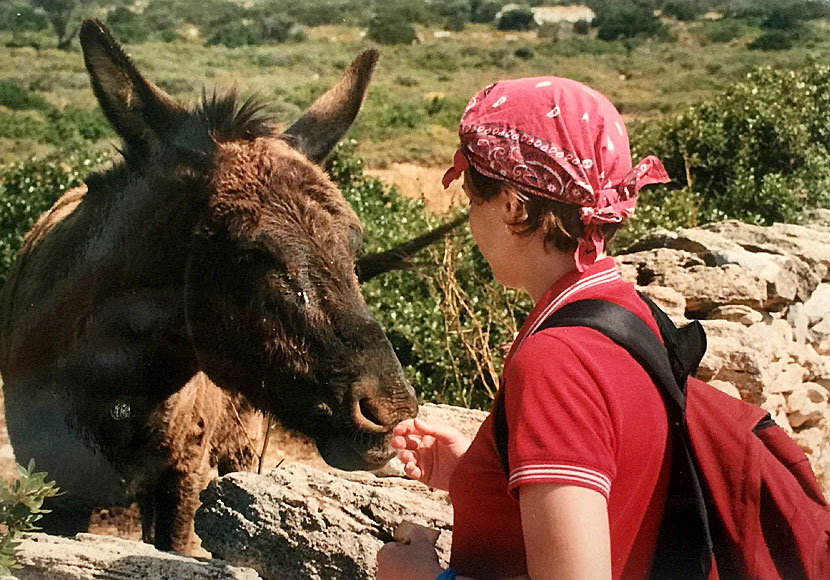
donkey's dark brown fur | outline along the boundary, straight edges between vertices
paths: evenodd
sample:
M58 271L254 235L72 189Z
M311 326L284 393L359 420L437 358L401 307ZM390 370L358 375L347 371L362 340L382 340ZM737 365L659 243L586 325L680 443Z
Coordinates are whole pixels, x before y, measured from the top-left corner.
M192 517L209 471L252 468L258 429L252 418L252 406L315 439L324 459L338 468L361 469L382 465L391 455L388 445L393 424L416 413L416 399L384 334L369 313L359 291L354 258L362 227L343 197L318 165L348 128L359 109L377 54L368 50L357 57L338 83L282 134L274 129L252 101L239 105L233 96L205 98L193 111L180 106L144 78L101 24L87 20L80 31L84 57L100 107L123 140L124 162L88 178L86 187L67 192L33 227L0 295L0 371L3 375L8 429L18 460L33 458L68 492L54 503L54 513L43 521L48 532L71 533L85 528L91 508L138 499L146 534L161 548L189 551L192 540Z

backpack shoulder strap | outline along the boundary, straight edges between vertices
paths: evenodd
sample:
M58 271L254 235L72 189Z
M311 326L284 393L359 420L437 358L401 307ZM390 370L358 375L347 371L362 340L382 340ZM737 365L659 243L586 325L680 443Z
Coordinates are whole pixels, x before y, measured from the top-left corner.
M685 393L678 384L666 348L648 326L639 317L623 307L604 300L581 300L566 305L556 311L539 326L535 332L554 327L588 327L600 332L628 351L631 355L648 373L663 396L670 417L675 427L681 427L685 413ZM508 435L503 389L500 389L494 404L494 428L497 449L505 472L509 472L507 460Z
M543 322L535 332L554 327L587 327L598 331L625 349L646 371L662 395L674 440L672 476L651 578L707 579L713 553L704 494L688 442L685 426L686 378L696 369L705 349L705 335L699 324L691 330L677 329L668 317L652 302L646 299L658 323L665 345L644 321L626 308L604 300L583 300L571 303L559 309ZM508 455L508 432L503 388L494 402L493 414L495 442L504 471L509 474Z

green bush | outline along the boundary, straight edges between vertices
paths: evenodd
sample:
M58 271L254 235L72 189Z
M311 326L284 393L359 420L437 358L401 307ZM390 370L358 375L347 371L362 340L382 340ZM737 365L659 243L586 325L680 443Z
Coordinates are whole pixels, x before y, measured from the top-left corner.
M530 30L536 27L533 13L530 6L526 4L508 4L503 7L496 17L496 25L498 30L509 31L515 31Z
M32 159L28 161L0 167L0 286L4 282L9 269L21 244L23 235L29 230L38 216L52 205L63 192L82 183L83 177L93 168L101 164L105 158L77 155L64 157L56 156L44 159Z
M749 50L759 50L768 51L787 50L793 47L795 35L793 31L777 30L768 30L759 36L748 45Z
M402 44L412 44L417 38L415 30L412 24L396 11L390 11L375 17L370 22L367 32L367 36L372 40L381 44L387 45Z
M671 186L658 188L652 195L659 203L681 193L689 203L687 219L689 225L728 218L763 224L797 221L805 208L830 205L830 67L815 65L800 72L759 69L711 101L698 105L650 130L632 132L632 147L638 155L653 153L661 158L674 181Z
M263 44L263 30L260 23L251 19L236 19L216 21L212 23L206 36L205 44L209 46L218 45L223 45L227 47L234 48L242 46Z
M10 1L6 1L0 7L0 30L16 32L36 32L48 28L49 24L45 14L41 11L36 9L28 3L22 2L20 0Z
M145 21L140 14L138 14L126 7L122 6L118 6L107 15L106 21L113 33L119 41L128 44L146 42L150 37L150 32Z
M497 387L497 378L505 352L504 347L511 340L517 324L529 311L530 305L526 298L496 285L482 256L475 248L467 228L459 228L444 245L438 244L415 257L413 270L387 273L362 285L362 292L373 313L384 328L407 374L423 400L484 408L489 408L491 397ZM439 219L426 212L422 202L401 197L394 188L387 188L378 180L363 174L363 163L353 155L354 142L338 146L328 163L328 170L363 222L365 252L386 250L439 224Z
M43 472L36 472L34 460L31 460L26 468L16 464L17 477L10 486L4 479L0 478L0 523L4 529L0 536L0 575L4 576L11 575L12 570L22 567L17 563L15 553L19 543L19 537L21 533L38 529L36 524L49 510L42 508L45 500L61 494L54 481L46 481L47 474Z
M655 37L667 34L665 28L651 8L640 4L623 2L609 2L598 12L593 24L597 29L597 37L602 40L608 41L640 37Z
M473 0L471 7L471 21L478 23L492 23L495 19L496 15L501 11L502 7L509 2L506 0Z
M51 106L47 101L38 95L33 93L15 81L7 80L0 80L0 105L9 109L16 110L48 110Z
M69 108L61 111L53 110L47 114L48 123L45 133L44 140L59 147L65 147L71 144L79 144L85 141L96 141L114 135L112 128L99 109L87 110Z
M721 44L729 42L743 35L746 30L746 25L736 20L730 19L723 19L719 20L701 22L697 30L700 35L709 42Z
M582 35L588 35L591 30L591 23L586 20L579 20L573 23L573 30L575 34Z
M666 0L661 6L662 13L678 20L687 22L695 20L705 13L707 9L706 5L700 2L693 0Z

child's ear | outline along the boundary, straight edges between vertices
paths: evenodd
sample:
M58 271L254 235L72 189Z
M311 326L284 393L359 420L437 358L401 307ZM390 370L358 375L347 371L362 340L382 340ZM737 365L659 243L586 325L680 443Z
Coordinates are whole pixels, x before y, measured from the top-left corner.
M506 222L512 224L518 224L524 222L527 218L527 209L525 204L516 192L506 187L502 189L503 207Z

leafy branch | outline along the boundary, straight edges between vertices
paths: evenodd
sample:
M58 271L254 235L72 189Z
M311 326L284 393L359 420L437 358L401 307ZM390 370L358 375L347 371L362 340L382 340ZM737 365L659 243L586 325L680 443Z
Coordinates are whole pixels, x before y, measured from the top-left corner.
M10 484L0 477L0 575L10 575L12 569L21 568L16 559L16 548L20 545L19 535L39 528L34 524L51 511L43 508L44 501L49 498L62 495L54 481L46 481L47 473L35 471L35 461L30 459L27 467L16 465L17 479Z

